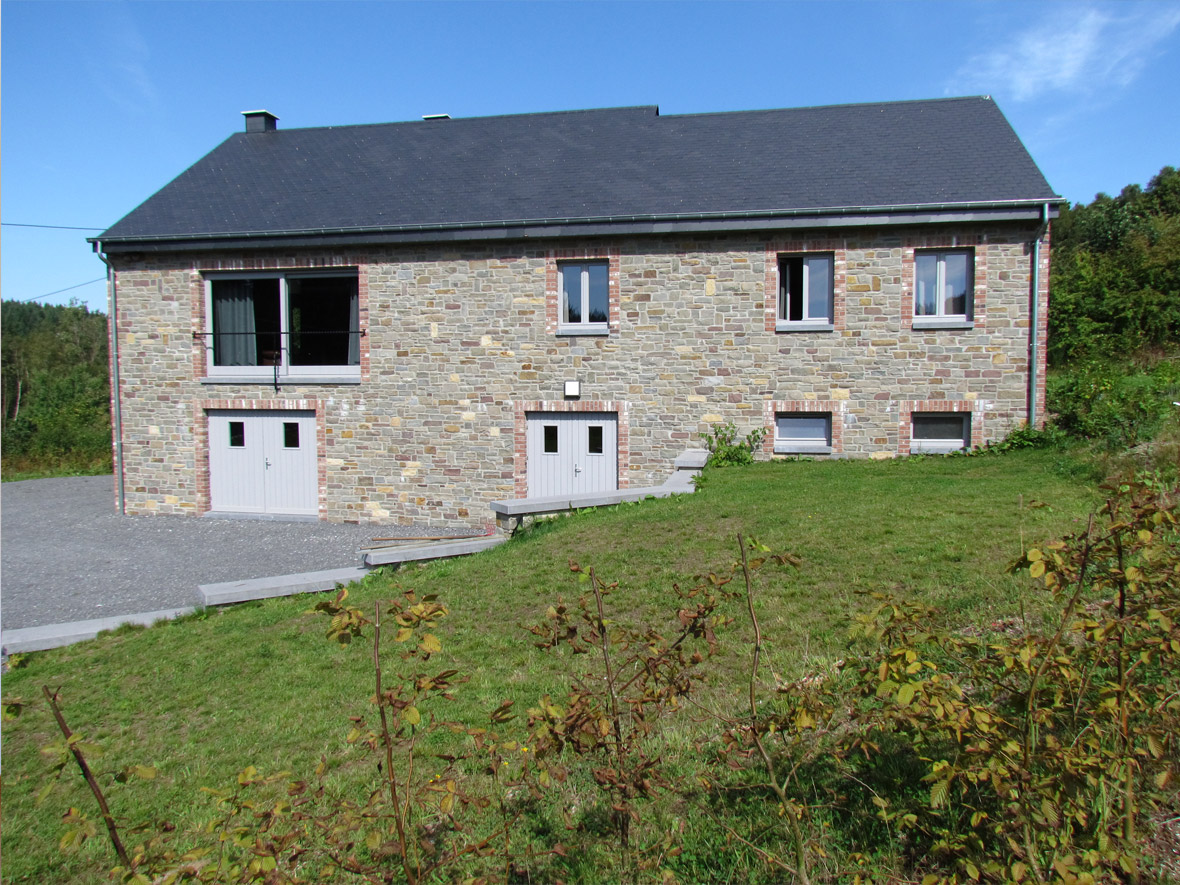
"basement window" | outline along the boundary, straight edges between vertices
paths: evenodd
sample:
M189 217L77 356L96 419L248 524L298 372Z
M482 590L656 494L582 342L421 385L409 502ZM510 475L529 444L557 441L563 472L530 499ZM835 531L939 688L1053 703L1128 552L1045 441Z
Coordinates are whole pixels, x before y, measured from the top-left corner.
M912 414L911 453L943 454L969 448L971 437L971 413L938 413L926 412Z
M792 454L827 454L832 452L831 412L813 413L789 412L776 415L774 446L775 453Z

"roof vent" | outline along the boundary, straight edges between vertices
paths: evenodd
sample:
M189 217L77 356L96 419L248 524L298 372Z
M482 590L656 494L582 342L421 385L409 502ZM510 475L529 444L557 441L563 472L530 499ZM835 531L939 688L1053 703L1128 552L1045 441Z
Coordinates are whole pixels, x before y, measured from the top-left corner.
M423 115L422 118L424 121L445 120L450 120L451 118L449 114L432 114L428 115Z
M242 112L246 119L246 133L258 132L275 131L278 117L265 110L243 111Z

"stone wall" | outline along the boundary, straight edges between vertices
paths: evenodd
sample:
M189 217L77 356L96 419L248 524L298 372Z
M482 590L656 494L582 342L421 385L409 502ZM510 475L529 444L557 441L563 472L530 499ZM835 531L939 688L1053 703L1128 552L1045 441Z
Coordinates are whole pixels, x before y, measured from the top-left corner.
M584 243L536 242L243 253L151 255L133 260L115 254L127 512L198 514L208 509L208 456L202 417L206 408L274 408L277 401L315 410L321 421L320 512L328 520L483 526L492 521L486 502L521 494L525 409L612 410L620 413L620 486L659 484L671 473L673 459L716 423L733 420L741 431L773 424L776 411L831 411L834 455L860 457L908 452L910 414L950 407L971 412L973 443L999 439L1027 418L1032 225L993 225L757 235L636 238ZM363 338L360 384L208 383L206 373L205 278L219 271L306 267L358 267ZM913 329L913 249L941 246L974 248L976 289L973 329ZM779 252L830 251L836 258L835 329L816 332L775 332ZM567 336L556 333L556 263L566 256L610 261L611 301L609 335ZM563 381L581 381L581 399L563 401ZM1042 249L1041 302L1047 304L1047 246Z

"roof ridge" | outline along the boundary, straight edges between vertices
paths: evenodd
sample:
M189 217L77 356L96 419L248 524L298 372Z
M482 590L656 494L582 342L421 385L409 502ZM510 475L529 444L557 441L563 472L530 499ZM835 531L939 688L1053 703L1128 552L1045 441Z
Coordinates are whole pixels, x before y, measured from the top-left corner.
M822 105L813 105L794 107L785 107L720 111L693 112L679 114L673 113L661 114L661 118L679 118L787 112L792 111L844 109L863 107L892 107L900 105L947 103L952 102L982 100L995 103L991 95L974 95L972 96L952 96L924 99L884 100L869 102L837 103Z
M420 125L428 123L459 123L469 121L481 121L503 119L521 119L531 117L552 117L566 115L615 113L624 112L648 112L653 116L660 116L659 105L633 105L629 106L541 111L507 114L499 114L465 117L451 117L445 120L409 120L299 127L292 127L274 130L278 132L303 132L315 130L339 130L344 129Z

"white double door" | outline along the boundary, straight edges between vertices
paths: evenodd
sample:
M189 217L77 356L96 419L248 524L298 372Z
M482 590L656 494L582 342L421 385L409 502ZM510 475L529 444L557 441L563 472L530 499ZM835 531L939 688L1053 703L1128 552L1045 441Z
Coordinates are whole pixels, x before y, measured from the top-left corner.
M527 413L527 472L529 497L587 494L617 489L617 468L618 422L616 413L562 412Z
M218 512L294 515L318 515L318 498L315 413L311 411L210 410L208 414L211 509Z

